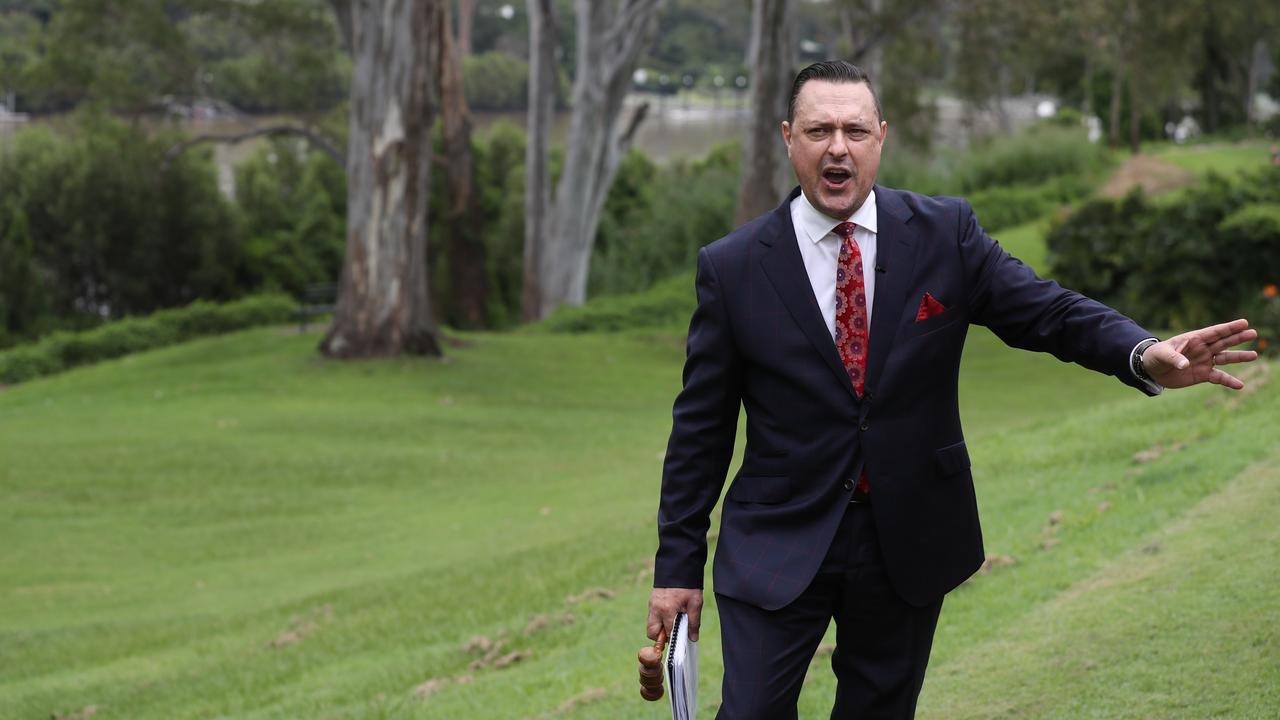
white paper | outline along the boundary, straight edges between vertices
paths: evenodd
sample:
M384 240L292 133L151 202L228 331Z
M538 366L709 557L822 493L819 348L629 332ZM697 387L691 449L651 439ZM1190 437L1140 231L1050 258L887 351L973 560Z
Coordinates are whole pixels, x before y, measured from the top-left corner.
M678 613L671 631L666 665L667 685L672 706L673 720L696 720L697 670L697 643L688 639L687 624L687 616L683 613Z

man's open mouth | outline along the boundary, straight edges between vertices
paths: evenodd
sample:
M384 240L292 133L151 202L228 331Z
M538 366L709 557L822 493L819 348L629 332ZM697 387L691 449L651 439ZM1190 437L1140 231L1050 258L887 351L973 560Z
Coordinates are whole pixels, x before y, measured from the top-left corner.
M843 168L831 167L823 170L822 175L825 184L832 189L841 189L852 179L852 174L850 170Z

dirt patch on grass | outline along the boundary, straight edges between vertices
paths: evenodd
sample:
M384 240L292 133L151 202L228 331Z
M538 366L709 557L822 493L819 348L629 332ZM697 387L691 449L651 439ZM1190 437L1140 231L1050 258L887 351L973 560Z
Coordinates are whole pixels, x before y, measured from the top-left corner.
M96 715L99 709L96 705L89 705L78 711L66 714L55 712L51 713L51 720L88 720Z
M562 716L574 711L579 707L588 704L598 702L606 698L608 694L604 688L592 688L570 698L557 707L552 713L552 717Z
M1151 155L1130 155L1112 175L1099 193L1103 197L1115 199L1125 196L1136 187L1141 187L1146 194L1153 195L1171 191L1191 184L1195 178L1193 173L1167 161Z
M334 611L331 605L327 604L307 614L291 618L290 626L275 637L268 645L273 648L280 648L297 644L321 629L322 625L329 623L334 618Z
M614 591L606 588L597 587L585 590L578 594L566 597L565 602L570 605L577 604L590 600L598 599L609 600L615 597Z

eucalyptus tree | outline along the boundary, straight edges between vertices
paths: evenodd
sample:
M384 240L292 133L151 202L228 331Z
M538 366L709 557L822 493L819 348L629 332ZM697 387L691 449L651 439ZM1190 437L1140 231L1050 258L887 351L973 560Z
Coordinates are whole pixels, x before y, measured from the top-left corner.
M571 114L563 164L558 182L552 192L547 161L550 125L555 53L553 1L528 0L530 19L530 99L526 177L525 265L522 314L527 319L543 318L561 304L580 304L585 301L589 262L604 203L622 157L643 115L643 106L623 124L624 102L641 52L649 46L657 26L656 15L662 0L576 0L576 61Z
M429 40L433 5L446 0L331 0L342 34L353 60L346 169L348 185L346 251L334 321L321 346L322 353L335 357L371 357L405 353L438 355L441 351L428 293L426 243L434 107L431 100L437 75Z

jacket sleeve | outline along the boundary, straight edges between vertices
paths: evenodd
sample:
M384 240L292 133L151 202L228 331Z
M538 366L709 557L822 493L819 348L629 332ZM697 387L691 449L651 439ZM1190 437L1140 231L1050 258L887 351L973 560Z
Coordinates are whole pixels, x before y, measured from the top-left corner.
M1154 336L1119 312L1056 283L1038 277L1034 271L1009 254L981 228L970 205L962 201L959 217L960 253L971 285L968 293L972 322L989 327L1003 342L1013 347L1050 353L1064 362L1074 362L1092 370L1115 376L1122 382L1150 394L1152 390L1134 375L1130 367L1130 356L1137 343Z
M707 535L711 512L719 498L733 452L741 398L742 360L733 340L723 290L706 247L699 252L696 279L697 305L690 322L682 390L674 402L672 430L664 463L658 519L659 544L655 562L654 587L702 588L707 551Z

